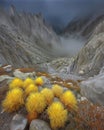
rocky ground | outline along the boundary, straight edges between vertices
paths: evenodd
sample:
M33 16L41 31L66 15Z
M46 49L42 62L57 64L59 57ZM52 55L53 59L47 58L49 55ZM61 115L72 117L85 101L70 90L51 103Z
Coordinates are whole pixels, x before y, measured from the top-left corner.
M8 89L8 83L15 77L22 78L20 79L25 79L28 77L34 78L41 75L44 80L45 84L44 86L48 86L49 88L53 83L58 84L64 87L65 91L67 89L71 89L76 95L78 102L79 109L75 121L72 115L69 115L69 120L63 128L60 128L60 130L67 130L72 129L76 130L78 126L79 128L78 130L82 129L85 130L90 130L88 129L95 130L103 130L104 128L104 123L103 125L104 117L104 107L100 106L92 105L92 103L88 101L88 99L84 97L78 92L80 92L80 85L83 88L87 87L85 85L87 84L88 87L94 87L90 85L95 83L96 84L96 78L86 81L83 78L79 77L80 78L71 75L65 79L64 77L64 79L55 73L50 73L40 72L35 70L31 68L27 68L13 69L13 67L9 65L4 66L6 67L1 67L0 70L0 105L1 103L5 97L6 93ZM42 115L41 114L39 118L32 121L31 124L28 124L28 121L26 117L27 113L25 109L23 108L16 112L12 113L8 113L3 111L1 104L0 107L0 130L43 130L51 130L51 128L45 117L44 112ZM95 126L91 125L89 125L89 123L91 120L92 122L95 115L97 116L99 115L99 118L96 117L96 118ZM104 98L104 97L100 97L97 101L96 99L96 102L98 102L102 104L104 102L101 100L99 100L100 98ZM96 125L99 121L101 121L99 129ZM85 117L85 113L87 117L88 115L90 119L88 121ZM97 113L94 115L93 114L91 115L90 111ZM86 88L81 90L82 91L87 92ZM87 121L85 127L84 125L85 123L83 122ZM97 77L98 83L99 81L99 79ZM104 81L102 78L102 83L103 85L103 81ZM97 84L98 87L100 85L98 84ZM77 119L79 119L78 123L77 120ZM90 92L92 91L88 89ZM89 96L84 95L87 97ZM92 102L94 102L93 99ZM99 109L99 110L96 109L100 108ZM88 84L86 83L89 82Z

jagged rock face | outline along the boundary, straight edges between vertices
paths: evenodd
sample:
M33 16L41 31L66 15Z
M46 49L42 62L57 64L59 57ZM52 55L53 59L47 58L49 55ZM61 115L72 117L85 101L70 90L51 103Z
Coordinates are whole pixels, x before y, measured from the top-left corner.
M89 41L82 49L76 58L71 66L71 72L73 72L75 74L81 75L87 77L93 76L98 74L103 66L104 66L104 21L102 21L102 22L98 24L98 25L95 29L92 36L90 37Z
M41 63L54 59L56 56L54 52L55 51L54 49L57 44L59 44L60 40L59 38L52 29L51 27L47 26L44 20L40 14L34 15L35 14L23 13L17 13L14 7L11 7L10 13L8 13L2 9L0 9L0 63L3 64L10 64L16 67L21 67L19 66L25 67L29 66L30 67L35 65L33 64L37 64Z
M71 21L65 29L64 29L63 33L67 35L70 34L74 34L83 36L89 38L92 34L95 28L98 24L99 23L103 20L104 20L104 15L100 14L97 14L93 16L84 17L86 18L73 19L72 22Z
M81 84L80 85L82 94L85 96L94 103L101 104L99 105L104 105L104 84L103 86L104 82L104 73L100 74L92 78L89 78L88 80L81 82Z

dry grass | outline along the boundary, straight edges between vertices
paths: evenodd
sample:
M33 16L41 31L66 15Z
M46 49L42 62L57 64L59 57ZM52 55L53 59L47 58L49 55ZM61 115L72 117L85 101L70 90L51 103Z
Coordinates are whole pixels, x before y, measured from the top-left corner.
M0 69L0 75L7 75L8 74L1 66Z
M93 105L88 101L83 101L79 103L79 107L77 115L75 118L76 126L78 130L104 130L104 106Z
M36 70L33 68L19 68L18 70L24 73L33 72Z

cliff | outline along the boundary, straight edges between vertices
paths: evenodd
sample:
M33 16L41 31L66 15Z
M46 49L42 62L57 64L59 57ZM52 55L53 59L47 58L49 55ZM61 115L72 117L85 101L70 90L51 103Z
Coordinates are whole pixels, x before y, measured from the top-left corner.
M11 10L8 12L2 9L0 9L0 63L3 64L10 64L14 66L15 67L21 66L23 67L30 66L34 66L34 64L39 64L44 62L49 61L55 58L56 56L56 54L54 52L55 49L54 49L57 44L59 44L60 40L59 38L50 26L46 23L41 14L20 13L19 12L18 14L13 6L9 9Z

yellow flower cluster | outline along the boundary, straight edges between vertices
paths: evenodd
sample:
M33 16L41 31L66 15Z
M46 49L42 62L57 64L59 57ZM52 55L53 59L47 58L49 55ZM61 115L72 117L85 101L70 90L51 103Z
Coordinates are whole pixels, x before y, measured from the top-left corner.
M5 111L12 112L18 110L24 103L23 94L23 90L19 88L15 88L13 89L8 91L7 95L6 96L6 97L2 103L2 105Z
M54 98L54 95L51 89L45 88L41 91L41 95L42 93L45 98L47 105L51 104Z
M62 94L63 92L63 88L60 86L56 84L54 86L53 84L52 90L55 96L59 98Z
M63 104L60 102L53 102L49 107L47 111L50 121L51 127L54 129L59 128L64 126L66 121L67 121L68 113L69 112L65 109L64 108Z
M44 110L46 106L46 102L44 96L38 92L36 93L31 93L27 99L26 104L26 108L29 113L34 112L40 113L44 111L42 110Z
M32 84L30 84L25 90L25 94L27 97L30 93L34 92L38 92L38 87L36 85Z
M65 92L64 92L60 98L61 102L69 109L67 110L72 110L77 108L77 101L75 95L69 90Z
M33 80L30 78L26 78L23 84L24 89L26 89L30 84L34 84L34 80Z
M6 96L6 97L3 102L2 105L5 110L6 111L10 112L18 110L21 105L23 105L23 101L24 97L23 99L24 95L26 98L32 91L32 93L34 92L38 92L38 88L35 84L35 80L36 80L36 83L39 84L39 83L42 84L44 83L43 79L40 77L37 78L34 80L30 78L26 78L24 81L18 78L14 78L10 83L9 86L9 90Z
M25 106L28 113L27 119L28 117L29 122L31 122L31 120L36 119L40 113L42 113L47 107L47 115L49 116L51 127L54 129L56 129L64 126L67 120L68 115L68 111L71 112L69 111L73 110L77 108L77 101L73 93L69 90L64 92L63 88L59 85L58 84L54 84L51 89L45 88L41 89L41 92L38 87L39 86L43 86L44 82L42 78L43 77L39 77L34 80L30 78L26 78L24 81L18 78L13 79L10 83L9 86L9 90L7 93L6 97L2 103L2 105L5 111L10 112L16 111L17 110L23 105ZM57 97L59 101L57 102L54 101ZM64 107L65 105L65 109Z
M15 78L10 82L9 87L11 89L18 87L21 87L22 89L23 85L23 81L22 80L18 78Z
M35 79L35 84L38 86L42 86L44 83L43 79L40 77L39 77Z

